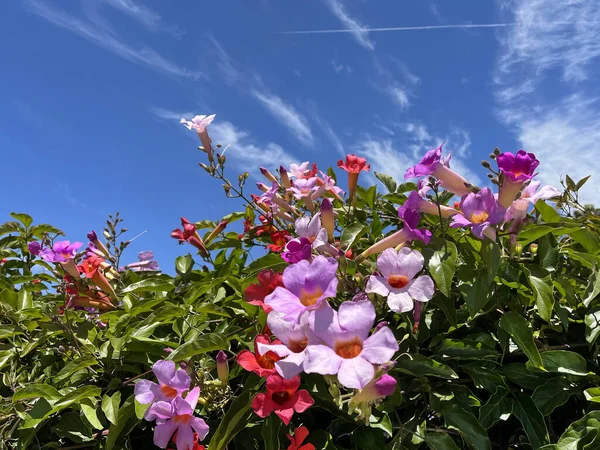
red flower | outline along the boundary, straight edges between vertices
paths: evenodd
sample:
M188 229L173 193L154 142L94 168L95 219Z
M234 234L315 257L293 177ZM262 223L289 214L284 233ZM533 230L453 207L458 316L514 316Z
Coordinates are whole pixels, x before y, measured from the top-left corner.
M285 425L289 425L294 412L302 413L315 403L308 391L304 390L297 391L300 385L300 377L296 376L288 380L283 378L278 375L272 375L267 378L266 385L267 392L258 394L253 400L252 407L255 413L264 419L274 412L283 421Z
M5 264L8 260L7 258L3 258L1 259L0 260L0 265L1 265Z
M303 176L302 178L305 179L309 179L314 177L317 175L318 171L317 165L314 163L313 162L311 170L306 172Z
M187 242L197 248L203 256L209 255L204 244L197 232L195 225L191 223L185 218L181 216L181 221L183 229L176 229L172 231L171 236L172 237L179 240L179 243Z
M266 246L271 252L278 253L282 251L287 243L287 239L285 238L289 236L289 234L286 230L276 231L270 232L270 237L273 243Z
M340 160L338 162L338 167L350 173L355 173L357 174L362 171L370 171L370 164L366 164L366 158L359 157L354 154L350 154L346 156L346 161Z
M265 297L270 294L279 286L284 287L282 275L271 270L263 270L258 275L258 279L259 283L250 285L244 292L246 301L250 304L260 306L267 314L273 309L265 304L264 301Z
M278 355L271 351L268 352L261 356L259 354L257 348L257 343L266 344L271 344L270 338L266 335L259 335L255 338L254 345L254 354L248 350L244 350L238 354L237 359L238 364L248 371L253 372L263 377L276 374L275 363L281 359ZM272 344L281 344L281 341L276 340Z
M307 437L309 433L307 427L302 426L295 429L294 436L292 436L289 434L286 435L291 442L291 444L288 448L288 450L315 450L314 444L309 444L301 445Z
M31 282L34 284L42 283L41 282L41 280L39 279L35 279Z

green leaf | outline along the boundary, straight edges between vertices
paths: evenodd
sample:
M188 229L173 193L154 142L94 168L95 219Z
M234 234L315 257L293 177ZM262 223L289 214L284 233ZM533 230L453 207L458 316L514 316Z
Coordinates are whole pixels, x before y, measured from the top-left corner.
M417 377L426 376L430 376L448 379L455 379L459 377L451 368L432 359L419 354L404 354L398 360L395 369L401 372L410 374Z
M353 448L364 450L380 450L385 448L385 439L383 434L379 431L375 429L367 427L360 427L356 428L352 434L352 440Z
M164 291L168 292L174 289L175 287L174 285L163 279L159 278L150 278L132 284L123 289L121 292L123 294L130 292L151 292Z
M256 275L259 271L270 269L276 271L283 270L288 264L283 260L279 254L275 253L270 253L257 259L251 263L246 267L246 272L248 275L248 277L252 277Z
M527 389L533 390L545 383L550 379L554 379L551 374L540 371L535 371L528 370L526 364L520 363L514 363L503 366L503 374L512 382Z
M473 380L475 387L486 390L492 393L496 392L497 388L500 386L506 386L506 381L500 372L498 364L488 361L483 361L481 362L474 362L461 365L461 370L469 375Z
M578 243L584 247L585 251L593 255L597 255L600 249L600 245L597 238L588 228L582 228L575 231L570 234L573 239Z
M265 419L262 429L261 434L263 440L264 450L280 450L279 437L279 431L281 427L282 422L275 414L271 414L270 416Z
M513 401L507 396L509 392L507 388L503 386L498 386L497 390L479 410L479 422L484 428L489 429L493 427L499 420L506 421L512 412L513 406Z
M451 436L445 433L433 432L428 432L425 437L425 441L428 447L433 450L459 450L459 448L454 441Z
M65 395L54 405L55 409L60 408L64 408L74 403L79 403L82 399L93 398L100 396L101 392L100 388L96 386L91 386L87 385L77 389Z
M18 220L27 228L32 224L33 220L33 218L27 214L23 213L12 212L11 211L10 216Z
M554 304L553 290L554 286L550 274L545 270L537 266L531 266L527 267L523 265L523 269L526 275L535 295L538 312L541 318L547 322L550 322L551 317Z
M17 307L18 310L29 309L27 308L32 308L33 304L33 300L32 293L24 289L21 289L18 294Z
M510 311L501 317L499 323L499 327L508 333L516 344L527 356L533 366L542 369L543 365L539 352L534 342L533 333L527 321L520 315L514 311Z
M56 400L62 397L58 390L51 386L47 384L31 384L17 390L16 390L12 398L13 402L30 399L37 398L45 398L49 400Z
M179 275L185 275L189 273L193 266L194 261L191 255L187 254L188 255L181 256L177 258L175 264L176 270Z
M545 223L560 223L563 218L559 215L557 211L545 201L540 199L536 202L535 207L540 214L542 218Z
M590 344L594 344L596 341L600 332L600 308L596 308L587 311L585 316L586 334L586 341Z
M558 264L559 258L559 248L556 239L553 235L549 234L540 239L539 242L538 254L539 256L539 265L544 269L550 271L555 271Z
M584 395L586 399L586 400L597 403L600 403L600 387L592 387L594 388L589 388L584 391Z
M18 232L21 227L21 226L18 222L10 221L11 222L6 222L2 224L0 224L0 236L10 233L14 232Z
M59 383L65 380L78 371L94 365L98 365L98 361L96 359L89 357L82 357L71 362L63 367L59 373L52 378L52 383Z
M430 302L430 304L438 308L443 312L447 319L453 327L458 327L457 316L457 312L455 303L453 299L446 297L442 295L441 296L437 295Z
M101 430L104 428L98 417L97 413L98 407L97 409L97 404L94 400L87 399L80 402L80 406L82 411L86 418L92 426L96 429Z
M600 448L600 411L596 410L589 413L579 420L572 423L562 435L556 445L552 446L542 447L543 450L592 450Z
M250 417L252 416L251 405L252 392L246 386L246 390L233 400L227 412L220 421L219 425L210 441L211 450L225 450L230 441L234 438L236 434L246 427Z
M109 421L110 422L115 425L117 424L118 414L120 404L121 400L121 393L118 391L111 396L108 396L108 394L105 394L102 399L102 405L101 403L102 410Z
M543 415L546 416L550 415L554 410L556 408L567 402L570 396L576 394L571 388L570 383L563 378L553 378L544 384L536 388L532 397L532 399L536 406Z
M444 402L441 413L443 415L447 425L453 427L458 430L469 443L477 450L489 450L491 446L486 430L481 425L473 415L457 405L448 405L449 402Z
M519 394L514 402L513 409L513 413L519 420L523 426L532 447L535 449L539 448L543 445L549 443L549 437L543 415L538 409L532 399L527 395L523 394Z
M119 410L117 415L116 424L112 424L109 429L109 433L106 441L105 450L112 450L115 448L121 449L126 447L122 439L121 438L126 435L137 425L138 421L137 417L135 416L134 405L134 396L132 395L125 401ZM118 448L114 446L121 440L121 444Z
M440 357L445 358L470 359L480 359L499 356L498 352L493 348L489 347L480 341L475 341L468 339L457 340L451 339L444 339L436 352Z
M585 298L583 302L586 307L589 307L591 302L595 299L598 294L600 294L600 274L597 267L594 267L594 272L590 275L586 289Z
M374 174L384 185L390 193L394 193L396 191L397 185L394 179L390 176L382 173L374 172Z
M63 231L51 225L47 224L39 224L31 228L32 235L38 238L41 238L48 234L64 235Z
M490 298L491 292L490 286L486 277L480 276L475 281L474 285L466 283L460 285L459 288L465 299L465 302L472 316L478 313L488 302Z
M552 372L580 376L588 376L587 364L586 360L579 354L571 351L561 350L552 350L550 351L542 352L541 355L543 366L548 372Z
M197 355L212 351L221 350L225 350L229 348L229 341L223 334L213 333L202 335L192 341L187 342L181 345L170 354L167 359L177 362L182 360L186 360Z
M361 223L357 222L346 227L343 231L340 239L342 247L345 249L350 249L356 240L369 231L369 227Z
M445 247L440 250L435 252L429 261L429 271L438 288L446 297L450 297L452 282L456 270L457 252L457 247L451 242L446 242Z

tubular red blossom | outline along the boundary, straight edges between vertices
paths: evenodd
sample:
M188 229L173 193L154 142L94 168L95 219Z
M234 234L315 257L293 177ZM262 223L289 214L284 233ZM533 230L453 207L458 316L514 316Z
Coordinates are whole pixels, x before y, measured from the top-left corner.
M267 378L266 387L266 393L260 393L253 399L252 406L255 413L264 419L274 412L283 421L285 425L289 425L294 412L302 413L315 403L307 390L298 390L300 383L300 377L296 376L289 380L284 379L278 375L272 375Z
M181 216L181 222L184 230L176 229L171 232L171 237L178 239L180 244L184 242L187 242L197 248L202 256L207 256L208 252L202 240L196 231L196 227L185 218Z
M273 341L272 343L267 335L259 335L255 338L254 345L254 354L248 350L244 350L238 354L237 359L238 364L248 371L253 372L262 377L276 374L275 363L281 359L277 354L271 351L265 353L261 356L258 351L258 344L281 344L281 341L277 340Z
M245 300L250 304L261 307L267 314L273 309L265 304L264 301L265 297L272 293L277 286L284 287L282 275L281 273L276 273L271 270L264 270L258 274L258 279L259 283L250 285L244 292Z
M354 201L358 179L359 175L361 171L370 171L370 164L366 164L366 158L359 157L354 154L350 154L346 156L346 161L340 160L338 162L338 167L348 172L348 199L351 203Z
M85 277L89 279L101 290L110 296L114 301L118 300L116 293L104 275L99 267L95 266L87 259L78 265L79 270Z

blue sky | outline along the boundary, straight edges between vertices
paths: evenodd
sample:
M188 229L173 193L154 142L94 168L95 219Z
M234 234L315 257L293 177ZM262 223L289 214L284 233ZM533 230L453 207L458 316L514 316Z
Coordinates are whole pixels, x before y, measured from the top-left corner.
M453 167L478 184L486 177L478 162L497 146L508 152L524 148L538 155L542 180L557 185L565 172L577 179L599 171L600 115L598 77L600 49L600 4L595 0L560 2L553 0L423 0L415 3L386 0L229 1L55 0L5 1L0 19L0 49L3 61L0 76L0 141L3 190L0 211L3 220L13 210L31 213L38 222L49 222L65 230L71 240L84 240L89 228L101 229L108 212L121 211L131 235L149 230L133 247L128 259L135 260L137 251L151 248L168 271L174 256L187 252L168 236L183 215L191 220L216 219L239 207L234 201L226 201L219 184L200 169L197 137L178 123L181 116L217 113L217 118L209 130L214 141L232 145L228 151L230 176L262 164L273 169L281 163L310 160L324 166L333 165L344 153L355 152L368 158L374 169L399 178L420 154L446 140L446 148L454 152ZM591 179L584 199L600 204L600 186ZM400 27L422 27L418 30L394 29Z

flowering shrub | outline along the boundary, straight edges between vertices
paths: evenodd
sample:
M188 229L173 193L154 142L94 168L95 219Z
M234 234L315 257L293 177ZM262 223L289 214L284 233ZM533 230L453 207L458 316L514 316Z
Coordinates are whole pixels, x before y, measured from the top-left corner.
M600 376L597 339L600 332L600 220L579 202L579 190L588 179L576 183L566 176L563 192L534 180L539 162L533 154L494 151L482 165L488 170L489 186L476 186L450 168L451 156L440 147L430 151L404 177L411 181L400 184L385 174L371 173L367 158L350 154L325 172L307 162L273 170L259 168L264 179L247 193L248 172L233 183L225 176L226 152L208 136L214 114L181 121L198 134L207 159L199 165L222 184L226 196L242 202L244 209L215 222L182 220L171 236L194 254L181 255L172 267L146 250L130 261L119 215L110 216L102 233L89 232L88 243L64 241L62 231L19 212L0 227L0 448L124 449L128 448L313 450L318 449L551 449L600 448L599 426Z

